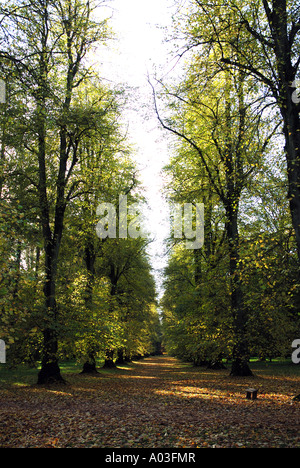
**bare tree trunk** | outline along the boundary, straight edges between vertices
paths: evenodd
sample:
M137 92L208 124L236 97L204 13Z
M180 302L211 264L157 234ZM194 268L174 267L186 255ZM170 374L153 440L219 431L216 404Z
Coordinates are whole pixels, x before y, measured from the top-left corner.
M91 311L93 306L93 296L95 273L95 266L96 256L93 241L88 242L85 250L85 262L88 276L86 288L85 304L87 309ZM96 351L94 343L90 343L88 357L83 366L82 374L97 374L98 372L96 366Z

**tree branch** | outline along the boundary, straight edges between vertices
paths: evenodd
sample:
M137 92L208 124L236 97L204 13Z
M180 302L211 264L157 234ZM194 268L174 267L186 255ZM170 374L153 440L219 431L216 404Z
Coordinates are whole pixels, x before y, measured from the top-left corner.
M157 102L156 93L153 85L149 78L148 81L152 89L154 101L155 111L158 119L163 128L184 140L195 149L199 156L203 164L208 175L210 181L216 192L222 201L224 202L226 201L226 197L221 187L216 184L215 178L212 173L208 165L203 152L193 140L177 130L165 124L165 123L161 117L158 109Z
M250 65L241 64L240 62L226 58L222 58L221 61L226 64L229 65L233 66L242 70L250 72L251 74L256 76L265 84L270 88L277 101L278 99L278 92L277 88L272 81L260 72L257 69Z
M242 23L246 28L251 35L256 39L266 46L271 47L269 48L275 49L275 45L274 41L270 41L268 40L261 34L250 26L248 20L243 20Z

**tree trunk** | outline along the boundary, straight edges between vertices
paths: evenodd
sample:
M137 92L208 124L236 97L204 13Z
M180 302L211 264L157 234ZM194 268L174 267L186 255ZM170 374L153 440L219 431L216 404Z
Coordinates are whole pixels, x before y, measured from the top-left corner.
M86 309L92 312L93 306L93 296L94 288L95 272L95 268L96 256L93 241L89 241L86 246L84 258L88 276L86 287L85 296L85 301ZM92 340L89 344L90 351L89 351L87 360L84 364L81 374L88 373L98 373L96 366L96 362L97 348L95 343Z
M48 13L46 5L43 14L43 25L41 37L41 42L42 48L39 59L39 66L38 89L36 93L37 116L38 153L39 175L38 191L40 206L40 214L45 256L45 276L44 293L45 315L44 319L45 323L42 356L42 368L38 375L38 384L46 384L56 382L64 382L59 370L57 353L58 349L57 324L56 283L57 264L63 227L63 222L64 210L58 210L58 205L56 204L54 235L51 228L49 203L47 189L47 180L46 159L47 151L46 147L47 129L47 88L46 83L48 75L47 50L48 38ZM57 198L61 192L58 187L57 192Z
M41 250L39 246L37 246L36 250L35 267L35 277L36 283L38 283L39 275L40 258Z
M39 191L42 231L44 241L45 261L45 282L44 286L45 308L45 318L46 326L43 333L44 337L43 346L42 368L38 376L38 384L45 384L53 382L63 382L60 372L58 364L57 352L58 348L57 333L57 317L56 294L56 282L57 264L63 227L63 212L60 213L61 219L56 219L55 228L55 237L53 236L50 226L50 218L47 191L46 160L46 143L45 102L39 106L39 119L38 123L39 143ZM56 216L58 214L56 209Z
M249 367L248 362L249 358L248 349L246 338L246 332L247 314L244 305L242 288L240 276L238 270L239 256L238 212L236 207L230 206L227 210L227 219L226 228L228 240L229 250L231 298L231 308L233 320L234 338L233 362L231 371L231 375L236 376L251 376L253 375Z
M116 368L116 365L113 359L114 357L114 350L111 350L107 349L106 351L105 358L105 362L103 366L103 368L107 368L109 369L113 368Z
M111 281L111 288L110 292L111 298L114 298L117 294L117 285L119 277L115 270L115 266L111 264L111 268L109 276ZM110 349L106 349L105 358L105 362L103 366L103 368L115 368L117 367L115 363L113 358L114 356L114 350ZM113 303L111 301L110 306L111 309L113 307Z
M274 3L273 20L275 35L276 52L279 87L279 94L277 101L284 123L285 148L287 164L288 184L288 197L293 228L295 235L297 250L298 261L300 266L300 120L299 116L300 108L298 102L294 102L293 97L296 89L290 85L294 82L297 75L297 70L293 65L291 59L292 42L289 39L287 20L287 3L276 0ZM298 269L298 282L300 279L300 269ZM300 400L300 394L294 398ZM297 27L294 23L293 27Z
M286 154L288 179L289 187L288 196L293 227L294 229L297 247L298 259L300 263L300 123L299 114L295 107L293 110L290 104L290 107L281 109L284 120L284 129L286 144L285 148Z
M124 351L124 349L118 349L117 353L118 357L116 361L116 364L125 364Z
M44 287L45 305L46 312L45 315L46 321L48 325L45 329L43 333L44 336L43 347L42 368L38 375L38 384L60 383L64 383L64 380L61 375L58 363L58 359L57 355L58 349L57 315L56 292L56 269L57 259L53 259L55 250L58 254L59 248L53 249L50 244L46 249L46 258L45 262L46 270L46 279Z
M16 300L18 294L20 279L21 273L20 268L21 270L21 262L22 250L22 246L21 241L19 241L17 242L16 261L16 268L15 268L17 273L16 274L14 287L13 292L13 299Z
M240 198L244 184L243 178L244 170L243 146L245 127L245 123L244 82L245 77L244 73L239 71L237 76L234 79L227 71L225 77L225 111L226 123L224 131L225 133L226 148L224 156L225 171L226 177L226 195L224 199L224 203L226 214L226 229L229 252L229 265L230 281L231 303L231 310L233 321L234 340L233 361L231 375L240 376L253 375L248 365L248 347L246 339L246 330L247 316L244 304L241 277L238 270L239 266L239 239L238 218ZM238 104L239 132L238 139L234 134L232 127L233 122L235 118L232 114L231 93L233 86L237 86L238 92Z
M286 1L278 0L273 0L273 14L269 18L270 27L273 35L275 47L276 61L276 65L278 77L278 95L276 97L284 122L285 149L286 153L289 190L288 196L289 200L293 227L295 232L298 256L300 262L300 122L299 113L300 109L298 104L293 98L296 88L295 80L297 77L297 71L292 62L292 54L293 42L289 39L287 5ZM295 87L291 87L294 82Z
M57 353L58 347L57 335L54 329L49 328L44 331L44 340L43 353L42 366L41 370L38 375L38 385L46 385L54 383L65 383L65 382L61 375L60 370L58 363Z
M88 360L84 363L82 372L80 373L83 374L98 374L98 372L96 366L96 360L95 356L92 351L89 355Z
M57 182L57 195L54 225L54 232L52 233L50 225L50 217L47 193L47 187L46 168L45 164L46 158L46 143L45 122L42 118L41 122L39 140L39 171L40 179L39 190L41 210L42 229L44 241L45 261L45 283L44 287L45 305L45 320L47 324L44 334L44 338L42 368L38 378L38 383L42 384L54 381L62 382L63 380L59 371L57 354L58 346L57 319L56 288L57 271L59 255L64 225L65 203L65 198L64 193L66 181L62 174L64 170L65 162L60 162L60 172ZM45 108L41 110L44 118Z

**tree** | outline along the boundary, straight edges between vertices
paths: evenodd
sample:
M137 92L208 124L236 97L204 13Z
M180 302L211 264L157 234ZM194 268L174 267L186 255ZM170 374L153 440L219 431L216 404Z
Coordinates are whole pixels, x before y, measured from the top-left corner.
M260 91L268 106L275 104L281 115L283 122L283 133L285 141L288 181L288 196L293 226L295 231L299 261L300 259L300 194L299 190L300 172L300 106L297 87L299 76L300 58L299 53L300 37L299 6L293 2L285 0L258 0L251 2L251 9L247 2L234 0L223 4L219 2L211 2L209 9L207 3L194 0L193 3L198 10L198 14L206 18L208 27L198 35L190 35L191 42L190 46L199 46L203 44L218 44L222 54L220 58L221 62L252 76L260 86ZM228 37L228 20L233 31L233 36ZM233 50L234 54L229 54L228 50Z
M191 147L194 158L198 159L197 164L205 174L206 182L210 185L215 197L222 203L225 211L225 226L229 257L230 291L235 342L234 359L232 369L232 375L251 375L248 363L249 354L246 339L247 312L243 303L242 278L239 269L240 259L239 246L240 248L238 220L241 196L258 167L259 159L265 151L274 131L269 129L268 123L261 124L262 119L253 113L259 110L253 81L240 71L233 72L227 68L220 69L212 64L208 74L204 64L205 60L217 60L220 54L217 44L214 49L202 50L194 56L192 64L182 85L169 91L165 85L164 91L170 102L174 117L168 120L162 118L156 103L156 112L163 127L184 141L184 149L180 154L184 159L189 153L185 146ZM204 196L199 189L199 195ZM197 172L194 177L197 181ZM201 84L205 81L205 87Z
M105 367L114 367L114 353L119 351L118 356L119 360L125 356L130 360L134 354L144 355L152 344L145 339L152 321L156 314L155 284L151 272L151 268L147 257L146 248L148 242L146 239L139 238L135 239L110 239L105 243L102 264L103 271L110 280L110 308L119 314L119 321L123 330L123 346L117 346L114 344L107 349L106 356ZM149 325L147 322L149 318Z
M31 126L24 131L23 145L36 161L37 175L35 185L39 202L39 214L44 245L45 275L44 293L45 299L44 341L42 367L37 382L62 381L57 356L58 347L56 326L57 320L56 284L59 256L64 226L65 212L70 201L75 195L80 182L76 177L75 168L78 163L78 157L83 136L96 126L101 124L103 113L110 111L110 107L91 113L91 109L74 110L72 100L89 75L83 64L85 56L94 44L107 39L106 23L98 24L92 19L93 5L89 2L74 0L56 1L46 0L40 1L32 0L28 3L20 1L16 6L8 2L1 10L5 19L2 23L11 36L7 38L6 45L1 51L0 56L11 63L21 85L28 97L28 109L30 125L34 122L34 130Z
M78 177L83 183L84 188L77 198L72 201L74 216L73 223L75 224L78 238L77 245L82 254L87 276L84 297L87 314L98 314L95 310L95 286L99 276L97 272L97 267L105 251L104 241L97 238L95 227L97 223L97 208L100 201L110 201L117 200L119 194L131 188L135 188L135 167L130 157L131 149L128 145L120 127L121 107L120 96L123 100L123 92L117 89L113 90L103 88L100 83L95 82L94 85L84 90L83 95L79 97L79 102L86 102L87 107L91 106L94 110L96 101L102 110L104 104L113 108L115 112L110 112L103 116L101 128L94 127L84 138L80 150L78 168ZM93 338L88 346L87 359L84 365L83 372L96 372L96 358L99 348L99 343Z

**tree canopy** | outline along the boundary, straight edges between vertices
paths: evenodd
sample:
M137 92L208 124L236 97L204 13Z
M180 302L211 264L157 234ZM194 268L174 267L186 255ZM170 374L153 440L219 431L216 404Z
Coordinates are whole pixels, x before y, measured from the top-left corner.
M38 383L63 382L59 361L74 358L82 362L82 372L96 372L100 360L108 367L163 350L198 365L220 368L229 360L233 376L252 376L250 357L265 359L288 355L299 330L300 278L300 172L299 73L300 7L288 0L216 1L187 0L178 5L167 39L174 44L172 53L181 65L180 72L150 79L154 101L154 112L162 129L173 137L169 163L164 169L165 194L171 212L167 267L163 273L164 284L162 301L158 301L157 286L148 247L152 240L137 225L136 214L142 214L145 200L136 153L124 126L127 99L134 91L113 84L91 66L92 53L110 45L116 31L112 31L109 18L100 20L99 12L105 3L92 0L7 0L0 5L0 77L6 91L6 99L0 99L0 339L5 341L11 365L22 363L39 366ZM204 233L203 244L188 243L201 220ZM178 238L175 220L182 214L182 239ZM188 218L204 204L204 219Z
M187 252L171 235L170 240L174 246L166 273L166 286L163 304L166 342L175 355L200 363L221 366L223 359L232 360L231 374L236 375L251 375L249 360L251 356L268 357L288 354L293 337L297 335L299 327L299 304L298 207L297 178L299 123L299 104L296 90L299 73L299 8L292 3L283 1L231 2L200 2L196 0L187 2L175 16L172 37L179 45L177 53L184 62L180 78L176 80L157 80L157 85L153 87L156 113L162 126L174 136L174 155L166 170L171 180L167 195L171 203L193 203L203 201L205 205L205 238L203 251Z
M88 57L95 47L107 43L112 35L107 20L100 22L96 20L95 9L101 8L97 2L83 2L79 0L45 1L29 1L7 2L1 6L1 73L7 84L7 99L1 110L1 308L1 336L10 347L11 359L19 362L42 363L37 382L63 381L58 363L61 359L75 357L94 366L98 357L105 357L108 349L116 358L118 349L130 360L134 356L154 352L159 340L159 322L156 307L156 292L150 264L147 257L147 240L131 239L127 241L98 238L96 232L98 204L107 200L115 204L122 194L127 195L130 203L142 203L133 152L127 140L122 119L122 110L126 101L126 90L107 84L89 65Z

